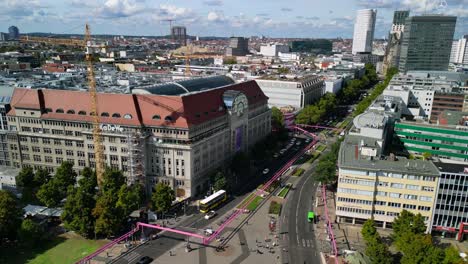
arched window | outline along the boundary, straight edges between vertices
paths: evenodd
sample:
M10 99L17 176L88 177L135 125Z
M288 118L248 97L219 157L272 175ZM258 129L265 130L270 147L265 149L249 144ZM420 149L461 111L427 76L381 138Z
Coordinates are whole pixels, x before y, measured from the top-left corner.
M67 114L75 114L75 111L71 109L67 111Z
M48 113L52 112L52 109L50 108L45 108L45 112Z
M127 114L124 115L124 118L127 119L132 119L132 115L127 113Z
M95 112L90 112L90 116L95 116L96 115Z
M58 110L57 108L55 112L58 113L64 113L64 110L60 108L58 108Z
M171 116L166 116L165 118L165 122L166 121L172 122L173 120Z
M86 115L86 111L82 110L81 109L78 113L78 115Z
M104 112L100 114L102 115L100 116L105 117L109 117L110 116L108 112Z
M161 119L160 115L155 115L151 118L154 120L160 120Z
M114 118L119 118L122 116L118 113L115 113L111 116Z

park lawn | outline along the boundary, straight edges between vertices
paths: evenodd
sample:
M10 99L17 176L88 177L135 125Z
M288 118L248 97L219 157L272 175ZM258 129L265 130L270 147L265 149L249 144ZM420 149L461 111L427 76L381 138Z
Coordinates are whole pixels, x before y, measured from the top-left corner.
M105 241L88 240L77 236L69 238L58 244L54 247L38 255L26 263L30 264L50 264L73 263L90 254L106 243Z
M274 214L279 215L281 211L282 206L283 205L275 201L272 201L270 204L269 210L269 214Z
M350 119L345 119L339 126L338 128L344 128L350 123Z
M281 190L278 195L279 197L284 198L285 198L288 193L290 189L290 185L289 184L287 185L281 189Z
M256 209L263 199L261 196L257 196L256 193L252 193L245 199L244 199L238 207L239 208L244 208L250 211L252 211ZM255 197L247 206L246 204L254 195Z
M322 152L326 149L326 146L324 145L319 145L316 149L317 151Z
M293 176L300 176L306 171L302 168L297 168L292 175Z
M315 151L312 155L310 159L305 162L310 164L314 162L320 155L320 153Z

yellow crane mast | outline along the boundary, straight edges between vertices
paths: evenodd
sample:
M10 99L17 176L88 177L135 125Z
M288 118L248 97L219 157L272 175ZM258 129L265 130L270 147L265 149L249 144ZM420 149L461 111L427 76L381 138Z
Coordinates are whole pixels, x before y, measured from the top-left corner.
M93 136L95 159L95 168L98 186L101 187L103 182L103 175L105 167L103 156L103 149L101 137L101 130L99 124L98 102L97 97L97 92L92 57L92 53L86 53L86 60L88 77L88 81L91 107L91 111L93 127ZM86 50L86 46L91 40L90 28L88 24L86 24L85 29L85 38L84 38L85 48Z

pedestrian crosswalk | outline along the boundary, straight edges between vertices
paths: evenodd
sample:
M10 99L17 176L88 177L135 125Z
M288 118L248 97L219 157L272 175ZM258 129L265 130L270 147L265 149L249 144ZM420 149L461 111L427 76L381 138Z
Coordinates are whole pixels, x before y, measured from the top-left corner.
M314 248L314 245L313 240L309 239L302 239L301 243L302 245L302 247L313 248Z
M135 261L141 257L141 255L139 253L135 252L131 252L127 254L122 258L129 262L130 263L134 261Z

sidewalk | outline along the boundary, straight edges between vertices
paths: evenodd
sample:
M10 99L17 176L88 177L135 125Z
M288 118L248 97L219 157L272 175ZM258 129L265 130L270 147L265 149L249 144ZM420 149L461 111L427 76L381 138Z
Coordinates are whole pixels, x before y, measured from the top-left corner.
M254 213L239 215L220 235L220 239L213 241L208 247L193 243L190 244L191 251L186 253L186 242L180 243L168 253L156 259L154 263L176 263L193 264L220 263L245 263L249 264L268 263L279 263L280 255L279 256L278 227L274 232L270 232L269 226L271 218L268 212L270 202L279 198L268 196L257 209ZM221 220L224 216L219 217Z

